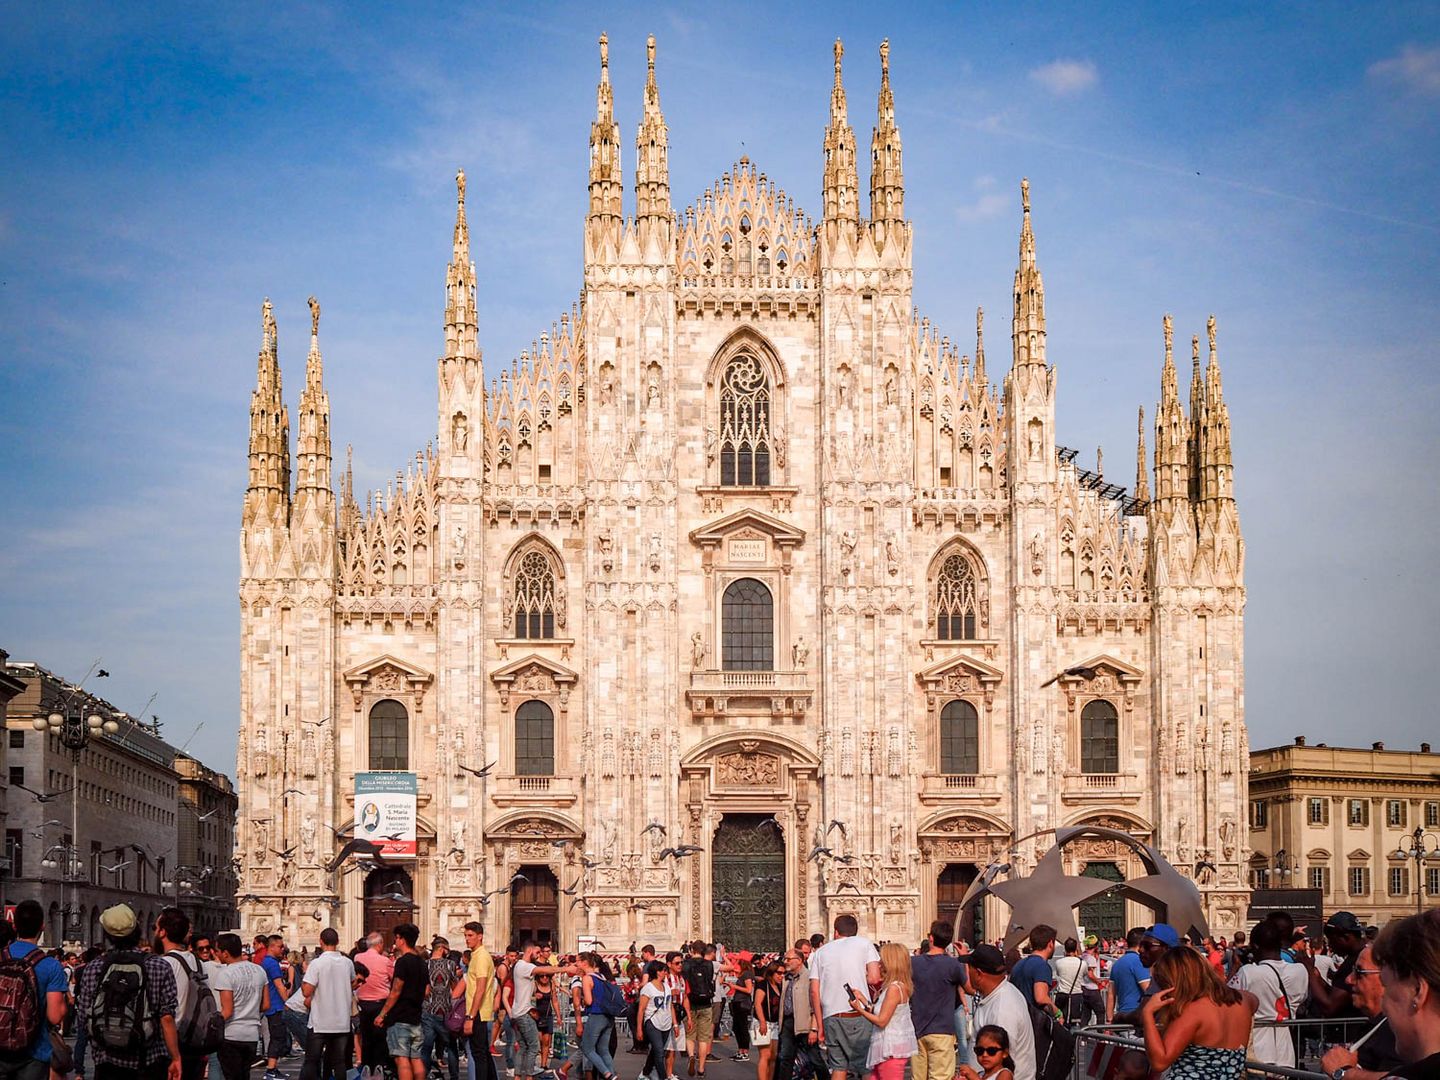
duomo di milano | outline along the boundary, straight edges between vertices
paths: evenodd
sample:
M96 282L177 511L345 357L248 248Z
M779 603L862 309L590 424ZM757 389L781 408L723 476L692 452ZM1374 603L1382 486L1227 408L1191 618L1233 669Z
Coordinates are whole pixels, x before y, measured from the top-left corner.
M1166 317L1151 487L1143 410L1133 493L1078 467L1054 430L1060 365L1047 360L1044 292L1024 183L1008 372L989 367L979 318L971 356L911 308L913 242L885 45L865 215L837 43L817 221L744 158L689 208L673 211L652 38L629 212L603 37L579 301L486 386L462 174L447 281L436 438L382 496L356 501L347 464L336 495L315 303L294 458L268 301L253 402L241 549L242 707L239 755L243 923L309 938L322 917L352 937L416 914L429 933L481 916L495 944L513 935L665 944L696 936L771 948L850 910L873 936L913 941L935 915L952 916L968 882L993 859L1026 871L1051 839L1035 831L1084 821L1118 825L1154 842L1200 885L1214 929L1232 930L1244 916L1243 546L1231 484L1230 433L1211 320L1207 363L1195 338L1186 411ZM373 769L417 774L418 856L373 869L351 858L332 874L324 868L355 819L354 773ZM1114 878L1143 873L1128 851L1091 839L1068 848L1072 871ZM1081 910L1082 923L1112 932L1149 914L1105 899ZM965 924L973 935L1002 933L1007 909L992 896Z

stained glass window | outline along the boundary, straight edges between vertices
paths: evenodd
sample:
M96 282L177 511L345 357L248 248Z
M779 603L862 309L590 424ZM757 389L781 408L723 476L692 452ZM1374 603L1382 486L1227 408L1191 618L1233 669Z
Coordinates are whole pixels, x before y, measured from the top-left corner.
M548 558L541 551L530 551L523 556L516 571L513 589L514 637L524 639L549 639L555 637L556 583L554 570Z
M977 638L978 590L974 567L964 555L957 553L946 558L937 579L935 596L936 616L936 637L940 640L967 640Z
M720 484L727 486L763 486L770 484L771 442L771 388L759 360L751 354L740 354L727 365L721 382L720 399Z

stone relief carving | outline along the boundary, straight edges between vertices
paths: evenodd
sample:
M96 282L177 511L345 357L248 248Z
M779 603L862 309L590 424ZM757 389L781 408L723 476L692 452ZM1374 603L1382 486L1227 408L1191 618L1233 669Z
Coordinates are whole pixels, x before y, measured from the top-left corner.
M777 786L780 781L780 758L771 755L743 751L720 756L716 763L716 776L719 783L726 786Z

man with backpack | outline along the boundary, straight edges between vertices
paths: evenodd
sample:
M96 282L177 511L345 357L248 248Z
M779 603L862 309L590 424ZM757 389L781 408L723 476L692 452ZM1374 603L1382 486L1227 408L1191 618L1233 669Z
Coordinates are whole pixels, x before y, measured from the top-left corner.
M682 973L686 985L690 1051L687 1074L704 1076L707 1058L713 1044L713 1011L716 983L713 963L703 958L707 944L696 939L689 947L690 956L682 963Z
M198 960L188 949L191 927L189 918L180 908L166 907L157 918L155 929L155 949L171 967L177 986L177 1028L181 1048L182 1080L201 1080L210 1055L218 1050L223 1037L223 1022L206 973Z
M47 1080L50 1071L51 1053L50 1028L59 1029L67 1013L68 979L59 961L44 954L37 945L43 929L43 908L33 898L15 905L13 924L17 939L0 952L0 1078L7 1080Z
M88 1032L88 1050L95 1063L94 1080L181 1080L181 1059L176 1021L177 989L171 966L161 956L139 952L141 929L133 909L121 903L105 910L99 920L108 949L83 969L76 997L77 1015Z

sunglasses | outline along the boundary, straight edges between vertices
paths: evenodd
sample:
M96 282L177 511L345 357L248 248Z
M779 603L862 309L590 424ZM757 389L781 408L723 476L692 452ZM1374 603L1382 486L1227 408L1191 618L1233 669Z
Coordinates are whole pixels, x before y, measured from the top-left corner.
M1366 969L1357 967L1353 969L1353 974L1357 976L1377 976L1381 975L1381 971L1378 969Z
M1003 1052L1001 1048L997 1046L984 1046L976 1045L974 1048L976 1055L986 1055L999 1054Z

